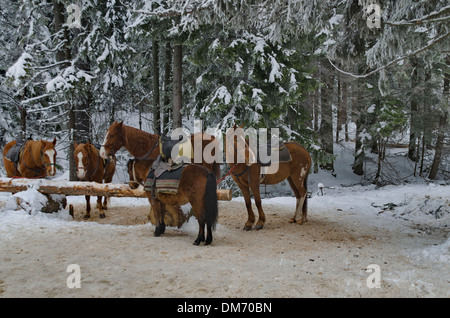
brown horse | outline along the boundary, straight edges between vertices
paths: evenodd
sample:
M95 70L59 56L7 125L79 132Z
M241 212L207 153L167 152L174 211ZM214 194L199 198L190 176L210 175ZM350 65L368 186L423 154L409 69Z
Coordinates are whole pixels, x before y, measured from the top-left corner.
M159 135L151 134L129 126L124 125L123 122L114 122L107 131L102 145L100 151L102 158L113 155L124 146L136 159L156 159L160 153L159 140ZM191 135L191 142L193 146L197 142L202 142L202 151L209 143L216 142L214 137L204 134L197 133ZM216 162L210 163L205 162L202 155L202 165L215 174L216 178L219 178L220 174L220 164Z
M164 215L166 210L165 205L174 207L183 205L189 202L196 218L199 224L199 233L193 245L199 245L202 241L206 245L210 245L213 239L212 232L215 228L218 216L218 209L216 187L216 180L215 175L203 166L195 164L187 164L182 173L177 194L160 193L153 196L150 191L146 191L147 196L154 210L156 227L154 234L156 236L163 234L165 230ZM207 228L207 235L205 241L205 223Z
M135 159L130 159L127 163L127 167L129 175L129 184L130 188L135 189L139 187L140 185L144 186L145 181L149 173L150 169L153 164L154 160L150 159L137 159L133 158ZM166 206L166 211L164 219L165 224L171 226L177 226L179 229L188 218L182 211L180 206ZM149 220L154 224L156 223L154 209L151 210L148 216L148 220Z
M237 159L239 150L237 146L237 137L233 140L226 140L226 143L232 144L232 157L234 157L229 164L232 170L232 177L239 187L244 197L248 215L248 219L244 226L244 230L250 231L255 221L255 216L251 204L251 200L250 189L253 194L256 206L258 210L259 218L254 229L262 229L266 220L264 212L262 208L260 193L260 184L266 184L270 185L277 184L286 179L287 179L297 199L296 205L296 209L293 216L288 222L300 224L307 221L307 180L311 165L311 158L307 150L295 142L287 142L283 143L288 150L292 159L290 162L280 162L277 171L272 174L266 174L261 183L261 165L253 160L254 155L245 141L245 154L241 155L245 158L245 163L238 163ZM237 129L235 124L234 129Z
M7 154L12 147L16 145L17 141L15 140L7 143L3 151L3 156L4 166L8 177L40 178L43 178L47 176L54 176L56 172L55 167L57 153L55 149L56 141L56 137L52 142L41 140L36 141L34 140L28 139L20 150L18 148L16 158L17 162L14 162L7 158Z
M189 202L196 218L199 224L199 233L193 245L199 245L202 241L207 245L211 244L213 239L212 232L215 228L218 216L218 210L216 186L216 179L215 175L203 166L195 164L187 164L183 167L177 193L153 193L146 190L146 194L153 210L151 213L154 217L150 219L155 226L154 236L159 236L165 232L165 212L177 211L180 206ZM131 188L136 188L146 177L153 162L148 160L138 160L135 162L129 160L128 167L128 173L139 182L130 182ZM205 224L207 228L207 234L205 240Z
M74 146L74 157L76 162L78 179L82 181L94 181L100 183L111 183L115 171L116 163L112 160L106 159L102 159L99 154L99 150L89 142L85 144L82 143L78 144L75 141ZM105 218L104 210L107 210L107 197L104 198L103 205L102 202L102 196L97 196L97 207L99 210L99 218ZM91 207L90 204L90 196L86 194L86 213L83 219L89 219Z

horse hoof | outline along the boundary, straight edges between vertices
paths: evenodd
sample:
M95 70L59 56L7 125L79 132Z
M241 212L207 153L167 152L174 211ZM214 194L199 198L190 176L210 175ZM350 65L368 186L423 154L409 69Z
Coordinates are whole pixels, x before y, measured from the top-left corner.
M105 218L105 214L103 213L104 214L99 214L99 216L101 219Z
M251 230L251 226L244 226L244 230L246 231L250 231Z
M296 223L295 218L290 218L288 222L291 223L295 223L295 221Z
M86 220L90 219L90 215L86 215L82 218Z
M294 223L301 225L308 220L299 219L301 220L298 220Z
M193 245L198 246L199 246L200 242L200 241L195 240L193 244Z
M263 225L256 225L255 228L255 230L259 230L263 229Z

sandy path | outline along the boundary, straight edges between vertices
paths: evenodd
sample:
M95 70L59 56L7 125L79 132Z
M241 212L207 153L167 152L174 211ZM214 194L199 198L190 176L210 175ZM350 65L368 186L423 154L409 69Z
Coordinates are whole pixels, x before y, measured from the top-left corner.
M197 231L197 222L193 218L180 229L168 228L162 237L153 237L153 225L143 223L149 210L146 204L125 207L114 204L107 210L105 219L98 219L98 214L93 208L91 221L81 221L84 205L75 204L75 220L80 221L44 225L40 223L25 230L18 224L11 224L8 233L3 235L0 256L0 297L438 297L450 297L448 268L437 262L422 262L420 256L413 253L446 240L446 232L438 230L425 231L405 221L379 215L368 218L353 211L317 210L310 206L309 220L305 225L288 224L293 207L268 204L264 206L267 218L264 230L246 232L242 230L246 218L245 205L241 200L219 203L219 221L212 246L193 246ZM68 275L66 269L69 264L79 264L81 271L81 288L68 289L66 282ZM373 289L367 287L366 281L370 274L365 271L370 264L378 264L381 270L381 288Z

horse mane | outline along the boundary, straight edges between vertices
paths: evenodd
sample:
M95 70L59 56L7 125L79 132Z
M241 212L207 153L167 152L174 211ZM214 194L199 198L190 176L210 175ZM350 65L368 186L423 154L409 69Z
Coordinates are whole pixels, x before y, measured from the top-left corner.
M158 135L154 135L136 128L130 126L122 125L122 135L125 140L125 147L133 156L138 157L142 157L153 147L154 143L158 141ZM133 140L133 142L130 141Z

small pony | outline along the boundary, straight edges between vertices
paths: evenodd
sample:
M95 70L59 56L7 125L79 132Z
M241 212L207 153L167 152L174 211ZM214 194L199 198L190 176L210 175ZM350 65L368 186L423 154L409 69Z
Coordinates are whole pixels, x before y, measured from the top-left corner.
M17 144L19 140L14 140L5 145L3 152L3 156L4 166L8 177L40 178L44 178L48 176L55 176L56 172L55 166L57 153L55 149L56 141L56 137L52 142L41 140L34 141L30 138L23 143Z
M150 169L154 162L154 160L150 159L138 159L134 158L128 160L127 165L129 176L129 185L131 189L137 189L140 185L144 186L145 181L149 173ZM164 214L164 223L169 226L175 226L179 228L188 220L190 215L185 215L182 210L180 206L166 206L166 211L169 212ZM153 224L156 223L154 209L151 209L150 213L148 216L148 220L150 220Z
M199 225L199 233L193 245L200 245L201 241L206 245L211 244L213 239L212 232L215 229L218 217L218 208L216 178L215 174L203 166L196 164L186 164L178 169L182 169L176 193L172 191L168 192L159 192L156 182L156 191L144 189L153 210L154 218L152 222L155 226L154 236L159 236L165 232L165 216L166 206L171 207L175 207L183 205L189 202ZM161 159L161 155L152 166L155 181L157 182L159 166ZM169 137L161 137L161 141L162 145L169 141ZM166 173L171 173L171 170L158 175L161 177ZM205 224L207 231L205 239Z
M99 150L92 144L90 142L77 144L75 141L74 146L74 157L76 162L78 179L82 181L94 181L100 183L111 183L116 168L116 164L114 161L107 159L102 159L99 154ZM97 196L97 207L99 210L99 218L105 218L104 210L107 210L107 197L104 198L103 205L102 202L102 196ZM86 195L86 213L83 219L89 219L91 207L90 204L90 196Z

